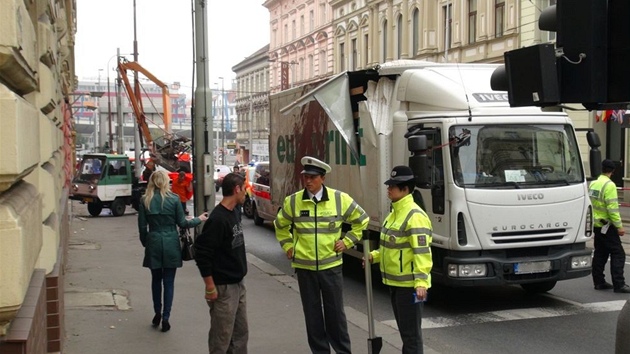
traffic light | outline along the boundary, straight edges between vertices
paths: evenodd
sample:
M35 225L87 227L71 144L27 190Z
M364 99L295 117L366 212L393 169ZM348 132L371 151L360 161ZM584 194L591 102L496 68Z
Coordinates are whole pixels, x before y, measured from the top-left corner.
M551 49L546 44L509 51L504 54L506 65L505 69L506 83L496 87L507 86L511 106L546 106L559 103L581 103L588 109L617 108L626 108L630 99L630 67L627 63L630 57L630 0L557 0L557 5L551 6L542 11L539 21L540 30L557 31L557 38L553 60L550 55ZM557 82L558 93L554 91L553 79ZM501 77L497 71L494 81L500 81Z

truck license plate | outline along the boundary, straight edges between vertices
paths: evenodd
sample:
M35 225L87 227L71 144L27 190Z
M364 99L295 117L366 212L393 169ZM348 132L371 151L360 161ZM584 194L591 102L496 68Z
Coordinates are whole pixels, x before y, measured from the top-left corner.
M551 261L539 261L537 262L522 262L514 264L514 274L524 274L541 273L550 271L551 267Z
M85 202L89 202L87 203L93 202L93 198L84 198L83 201Z

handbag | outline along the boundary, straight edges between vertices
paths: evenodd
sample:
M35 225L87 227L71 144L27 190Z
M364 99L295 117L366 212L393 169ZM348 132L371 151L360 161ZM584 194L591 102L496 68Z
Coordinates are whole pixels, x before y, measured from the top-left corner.
M194 241L192 237L188 231L188 229L182 229L180 235L182 258L183 261L189 261L194 259L195 255Z

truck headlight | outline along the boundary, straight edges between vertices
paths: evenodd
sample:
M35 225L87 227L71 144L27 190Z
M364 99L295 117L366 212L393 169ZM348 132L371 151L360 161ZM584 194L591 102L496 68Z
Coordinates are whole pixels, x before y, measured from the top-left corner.
M486 264L448 264L448 273L450 277L485 277L487 274L487 268Z
M591 257L590 255L588 256L576 256L571 258L571 269L590 268L591 266Z

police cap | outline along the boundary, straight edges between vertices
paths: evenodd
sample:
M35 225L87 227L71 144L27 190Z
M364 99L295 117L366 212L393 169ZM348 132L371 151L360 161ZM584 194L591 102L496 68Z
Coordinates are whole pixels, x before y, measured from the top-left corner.
M301 160L301 162L304 168L302 174L316 175L320 175L324 176L327 173L331 172L331 166L322 161L313 157L308 156L304 156Z
M413 171L407 166L401 165L393 168L390 174L390 179L383 184L390 185L395 185L403 183L414 179Z

